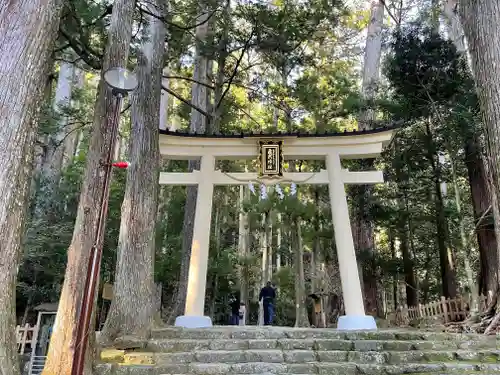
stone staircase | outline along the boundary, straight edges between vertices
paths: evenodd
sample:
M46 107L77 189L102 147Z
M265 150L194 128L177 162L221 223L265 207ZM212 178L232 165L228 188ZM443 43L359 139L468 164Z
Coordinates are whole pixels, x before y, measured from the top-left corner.
M96 364L96 375L158 375L162 374L227 375L259 374L322 375L441 374L500 374L500 349L497 345L496 337L475 335L435 333L416 331L339 331L332 329L299 329L280 327L217 327L206 329L191 329L169 328L154 330L151 340L143 341L126 338L116 342L116 348L102 350L100 363Z

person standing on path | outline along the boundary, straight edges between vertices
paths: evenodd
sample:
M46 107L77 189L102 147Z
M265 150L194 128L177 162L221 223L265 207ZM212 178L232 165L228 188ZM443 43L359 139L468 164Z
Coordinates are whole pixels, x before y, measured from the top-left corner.
M238 295L234 295L231 299L230 301L231 313L230 321L230 325L239 325L239 321L240 319L239 315L240 309L240 299Z
M266 282L266 286L261 289L259 297L259 301L263 302L264 321L264 325L272 325L274 314L274 302L276 297L276 293L270 281Z

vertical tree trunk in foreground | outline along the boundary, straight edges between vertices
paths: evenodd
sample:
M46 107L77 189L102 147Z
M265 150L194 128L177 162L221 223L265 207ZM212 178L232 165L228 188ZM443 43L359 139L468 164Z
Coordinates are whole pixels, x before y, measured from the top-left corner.
M111 128L109 124L113 115L109 111L115 100L105 82L101 79L96 100L94 118L82 187L72 241L69 247L67 264L63 286L59 302L58 311L50 343L47 361L43 373L45 375L67 375L71 373L73 355L76 344L75 340L77 323L91 248L94 244L95 232L99 214L98 202L102 193L104 182L103 170L100 166L101 160L105 160L109 148L111 144ZM122 67L127 65L129 46L132 33L132 19L135 4L135 0L117 0L114 4L108 36L108 43L105 53L102 73L112 67ZM90 345L87 350L87 354L91 353L92 349Z
M21 243L24 232L24 220L31 181L32 161L37 123L45 86L40 83L40 78L47 76L52 47L58 28L62 1L57 0L21 0L4 2L0 6L0 107L1 111L0 124L0 245L0 374L5 375L20 374L16 346L15 327L16 323L15 306L16 281L21 251Z
M471 67L475 80L485 126L488 162L494 191L497 197L500 192L500 64L500 33L498 29L500 22L500 3L496 0L485 0L481 1L467 0L459 0L460 14L471 57ZM494 226L498 227L500 223L496 222Z
M479 247L480 259L479 293L483 295L487 295L488 291L494 292L499 282L498 268L499 256L498 258L497 240L493 223L493 212L490 208L492 203L491 196L488 187L488 182L481 153L479 140L476 134L471 134L465 141L465 163L467 167L470 187L474 212L474 217L476 221L476 233ZM484 218L486 211L490 210L489 214ZM481 219L481 223L477 222Z
M491 205L491 194L488 188L488 181L484 163L482 146L478 134L478 130L471 126L467 118L462 119L462 133L464 145L464 155L465 163L467 168L472 199L475 220L478 221L483 217L482 223L476 223L476 232L480 256L479 294L487 295L489 291L494 292L499 282L498 271L498 254L497 241L494 228L493 221L488 219L484 220L484 215ZM464 59L468 60L463 28L456 10L457 4L457 0L446 0L443 10L447 20L448 36ZM491 211L489 217L493 216Z
M137 73L139 85L132 95L132 127L130 136L129 155L131 164L128 170L124 200L122 205L117 264L112 303L101 335L103 342L113 340L120 336L131 335L147 338L155 314L153 302L155 294L154 281L154 262L156 219L158 207L159 153L159 124L162 72L165 31L163 22L152 16L149 22L150 31L149 40L138 54L138 64Z
M373 227L373 220L370 216L369 209L373 188L364 184L351 189L355 191L355 210L353 214L353 238L356 250L366 254L366 261L362 270L363 289L365 300L365 309L367 313L377 315L378 310L377 303L377 279L376 268L374 263L375 249ZM359 115L359 129L369 129L375 117L375 109L372 103L377 93L380 73L380 64L382 41L382 31L384 12L384 2L377 0L371 0L371 7L370 22L368 26L363 71L362 93L366 108ZM365 162L367 168L373 167L373 162Z

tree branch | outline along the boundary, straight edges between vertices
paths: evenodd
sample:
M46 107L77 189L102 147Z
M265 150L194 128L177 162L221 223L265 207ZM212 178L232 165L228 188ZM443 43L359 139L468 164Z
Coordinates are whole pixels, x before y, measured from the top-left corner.
M62 25L58 28L60 33L67 41L76 54L80 56L82 60L95 70L100 70L102 67L102 61L101 63L102 56L91 50L81 42L74 38L64 29Z
M157 15L144 8L139 5L137 5L137 9L138 8L140 12L143 12L148 15L156 18L171 26L172 26L181 30L187 31L193 29L194 29L208 22L213 16L217 11L219 9L216 9L210 12L209 15L206 20L196 23L192 25L183 26L170 21L165 17Z
M90 27L95 26L97 22L102 20L103 19L107 16L112 14L113 5L111 4L106 7L105 12L93 21L90 23L83 26L86 27Z
M60 52L70 47L70 43L68 43L64 44L64 45L57 48L53 51L55 53Z
M385 0L379 0L385 8L390 17L393 19L396 24L396 25L400 25L400 21L398 21L394 15L392 13L387 4Z
M234 79L238 71L238 69L246 52L251 41L254 35L254 31L253 29L250 35L250 36L246 42L242 51L235 65L234 69L225 89L220 98L215 108L218 109L220 106L225 96L229 90Z
M171 79L176 79L183 80L195 83L206 87L214 91L215 87L203 82L198 81L192 78L183 76L177 76L163 75L164 78Z
M185 104L189 106L205 116L206 116L209 120L212 116L202 109L183 98L181 96L170 89L162 85L162 89L166 91L168 93L172 95Z
M245 85L241 82L237 81L233 81L233 83L232 84L238 87L240 87L253 92L262 97L272 102L272 105L277 108L283 111L289 110L288 109L288 108L281 105L277 98L271 95L263 93L263 92L255 88L248 86Z

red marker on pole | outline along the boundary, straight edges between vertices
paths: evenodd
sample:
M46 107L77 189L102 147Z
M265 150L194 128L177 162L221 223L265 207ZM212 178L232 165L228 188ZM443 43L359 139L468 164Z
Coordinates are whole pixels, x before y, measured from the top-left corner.
M130 165L130 163L125 161L120 161L122 162L118 162L112 163L112 166L115 167L122 169L127 169Z

